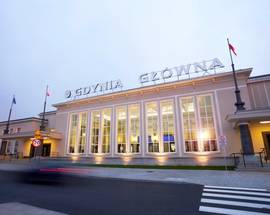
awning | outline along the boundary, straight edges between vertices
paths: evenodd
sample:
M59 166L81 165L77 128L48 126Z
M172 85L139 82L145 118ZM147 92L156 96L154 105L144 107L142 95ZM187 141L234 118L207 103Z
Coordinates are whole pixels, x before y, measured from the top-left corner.
M238 111L233 114L227 115L226 118L227 121L230 122L238 123L243 122L268 120L270 120L270 109L261 109L259 110L250 110Z

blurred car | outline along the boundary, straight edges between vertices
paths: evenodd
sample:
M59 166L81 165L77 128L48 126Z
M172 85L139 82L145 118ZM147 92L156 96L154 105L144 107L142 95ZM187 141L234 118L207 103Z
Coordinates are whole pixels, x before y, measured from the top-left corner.
M85 175L88 171L85 169L72 166L71 167L69 163L51 162L37 161L33 163L32 163L26 168L23 170L19 172L19 177L18 177L20 182L33 183L57 184L70 182L76 178L76 177Z

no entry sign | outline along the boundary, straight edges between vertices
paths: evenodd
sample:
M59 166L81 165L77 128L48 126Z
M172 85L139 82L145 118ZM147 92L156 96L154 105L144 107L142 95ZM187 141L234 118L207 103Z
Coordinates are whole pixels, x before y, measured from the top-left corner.
M41 142L39 139L34 139L32 140L32 144L35 148L36 147L40 146Z

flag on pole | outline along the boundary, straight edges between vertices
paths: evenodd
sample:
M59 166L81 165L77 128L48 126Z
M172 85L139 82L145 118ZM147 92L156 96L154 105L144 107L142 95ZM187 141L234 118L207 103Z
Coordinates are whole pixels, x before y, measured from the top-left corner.
M13 97L12 104L16 104L16 100L14 95Z
M46 96L51 96L51 94L48 89L48 87L47 85L46 92Z
M229 49L233 52L235 56L237 56L235 48L232 44L229 43L228 46L229 44Z

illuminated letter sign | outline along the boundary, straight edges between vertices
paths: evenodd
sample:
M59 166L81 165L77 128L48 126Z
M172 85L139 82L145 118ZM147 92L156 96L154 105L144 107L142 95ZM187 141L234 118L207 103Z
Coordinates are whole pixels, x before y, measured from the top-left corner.
M140 83L142 84L150 82L150 81L155 83L157 82L161 83L162 79L164 81L168 80L171 81L182 80L200 77L207 75L215 74L216 73L216 69L223 68L224 66L218 58L213 58L215 59L207 60L209 61L196 62L192 64L182 65L175 67L171 68L167 68L163 70L149 73L142 74L139 78Z
M76 89L77 90L66 90L65 95L66 98L70 98L75 97L73 98L79 97L83 95L87 95L96 93L100 92L103 93L111 90L118 89L122 89L123 86L121 80L117 79L119 80L104 82L106 83L97 83L90 86L85 87Z

